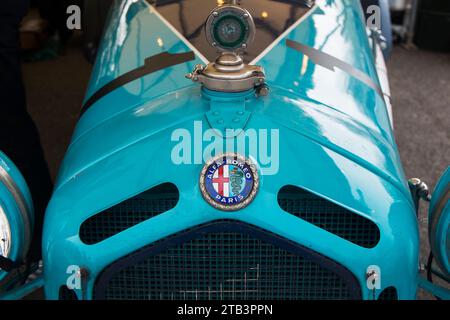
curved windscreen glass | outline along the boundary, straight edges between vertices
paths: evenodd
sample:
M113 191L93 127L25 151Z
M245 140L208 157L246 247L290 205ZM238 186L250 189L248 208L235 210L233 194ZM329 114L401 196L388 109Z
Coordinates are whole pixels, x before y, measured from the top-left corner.
M0 256L7 257L8 257L10 249L10 244L11 236L10 227L5 213L2 207L0 205Z
M300 19L313 7L314 0L242 0L237 2L244 8L248 10L254 19L257 30L256 31L255 41L250 45L244 53L244 60L249 63L261 53L285 31ZM217 52L207 41L204 27L207 19L212 10L218 6L228 2L227 0L154 0L148 2L157 8L159 13L175 27L180 33L210 61L214 61L217 56Z

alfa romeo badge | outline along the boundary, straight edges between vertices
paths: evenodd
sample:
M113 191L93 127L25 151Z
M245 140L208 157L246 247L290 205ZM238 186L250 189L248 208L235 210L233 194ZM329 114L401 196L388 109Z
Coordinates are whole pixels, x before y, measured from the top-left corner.
M234 211L242 209L250 204L255 197L259 187L259 177L256 167L251 160L235 153L227 153L213 158L207 162L202 171L200 177L200 186L201 192L205 200L215 208L226 211Z

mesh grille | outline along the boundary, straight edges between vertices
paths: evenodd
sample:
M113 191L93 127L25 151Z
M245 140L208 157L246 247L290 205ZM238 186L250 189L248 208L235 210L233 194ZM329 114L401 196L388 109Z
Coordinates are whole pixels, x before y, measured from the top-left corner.
M281 208L287 212L300 218L325 230L360 246L368 248L375 247L379 241L380 233L376 224L369 220L359 215L309 192L303 189L292 186L285 186L280 191L278 195L278 202Z
M351 299L352 295L348 287L348 283L335 273L326 269L317 263L248 234L233 232L212 232L165 249L156 254L147 256L142 260L115 273L106 283L103 299L150 300L238 300L297 299Z
M396 288L392 287L387 287L387 288L383 290L380 294L378 298L378 300L398 300L397 292Z
M95 215L83 222L80 228L80 239L87 244L94 244L99 242L114 235L151 218L157 215L165 212L175 207L179 198L178 190L174 184L166 183L153 188L134 197L126 200L110 208Z
M59 292L59 300L78 300L78 298L74 290L70 289L65 285L64 285L60 287Z

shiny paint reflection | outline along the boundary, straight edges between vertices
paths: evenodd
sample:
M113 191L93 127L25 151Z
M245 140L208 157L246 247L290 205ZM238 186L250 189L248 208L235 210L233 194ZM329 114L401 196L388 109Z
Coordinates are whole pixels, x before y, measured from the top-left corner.
M384 103L374 90L345 72L338 70L332 71L316 65L300 53L291 49L281 40L257 62L265 68L271 91L268 97L246 100L246 109L252 113L246 128L261 129L278 129L280 138L280 171L276 176L262 176L259 194L247 208L233 214L232 218L264 228L330 257L350 269L360 281L364 298L370 298L372 294L365 286L365 271L368 265L377 264L383 271L382 289L390 285L396 286L400 298L415 298L418 255L418 229L413 205L406 183ZM200 87L185 80L184 75L203 59L197 54L196 61L166 69L130 83L100 100L81 118L61 168L55 192L47 210L44 237L46 292L48 298L57 298L59 286L66 281L66 266L75 263L88 267L93 279L87 285L89 299L92 295L95 276L111 262L145 245L181 230L213 220L230 218L230 214L213 209L201 197L197 183L202 165L175 166L170 158L172 146L170 139L172 130L182 128L193 134L193 121L200 121L208 128L205 114L210 108L209 101L202 95ZM146 57L165 51L173 53L191 51L192 47L182 40L142 1L125 0L116 3L87 94L87 99L103 85L120 75L141 66ZM352 65L378 82L358 2L346 0L318 0L310 15L285 37L330 54ZM275 198L281 187L289 184L298 186L354 211L372 220L381 228L381 240L374 249L362 248L282 211ZM93 246L81 244L78 234L80 224L90 216L165 181L175 183L180 191L180 201L173 209Z

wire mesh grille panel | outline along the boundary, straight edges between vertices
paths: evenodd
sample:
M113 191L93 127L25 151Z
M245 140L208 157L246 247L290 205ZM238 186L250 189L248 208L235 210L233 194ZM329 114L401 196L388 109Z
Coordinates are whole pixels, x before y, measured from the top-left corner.
M380 294L378 298L378 300L398 300L398 297L396 288L392 287L387 287L387 288L383 290Z
M65 285L63 286L61 286L59 290L59 300L78 300L78 298L74 290L70 289Z
M147 256L142 260L114 273L106 282L102 299L151 300L238 300L293 299L352 299L352 294L348 285L338 274L323 267L318 263L286 250L251 235L234 232L213 232L204 234L185 242L166 248L158 253Z
M179 198L178 190L175 185L169 183L165 183L148 190L132 198L126 200L87 219L80 227L80 239L87 244L95 244L114 235L151 218L157 215L165 212L175 207Z
M380 232L376 224L369 220L359 215L329 201L298 187L290 186L285 186L279 191L278 198L278 202L281 208L287 212L300 218L325 230L360 246L368 248L375 247L379 241L380 236Z

